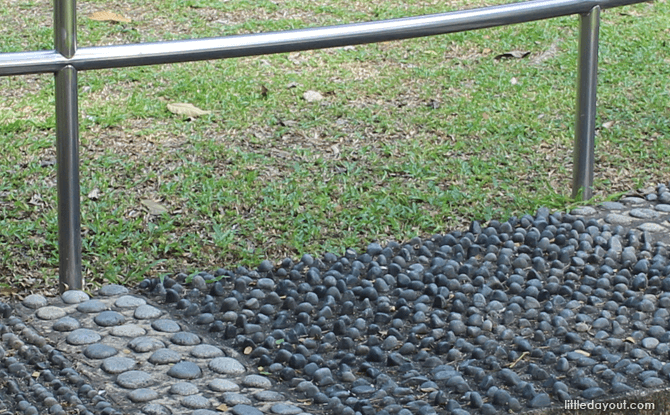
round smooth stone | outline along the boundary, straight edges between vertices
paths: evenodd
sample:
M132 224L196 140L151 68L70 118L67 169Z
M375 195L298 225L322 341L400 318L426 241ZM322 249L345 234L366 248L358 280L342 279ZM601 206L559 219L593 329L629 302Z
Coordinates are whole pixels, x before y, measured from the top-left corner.
M54 321L53 328L54 330L62 332L65 331L71 331L80 328L80 324L78 320L68 316L61 318L55 322Z
M222 394L222 399L225 404L232 406L240 404L245 404L249 405L252 404L252 400L239 393L233 392L227 392Z
M263 412L249 405L241 404L235 406L231 409L232 413L236 415L263 415Z
M162 348L157 350L152 354L148 360L152 363L157 365L162 364L167 364L176 363L181 361L181 357L179 353L173 350L171 350L166 348Z
M25 307L33 309L38 309L47 306L48 302L44 296L37 294L32 294L23 299L22 303Z
M211 405L210 400L200 395L191 395L187 396L181 400L181 404L185 407L192 409L206 409L212 406Z
M135 403L142 403L154 400L159 396L157 392L151 389L142 388L131 391L128 395L128 398Z
M244 366L236 360L232 358L228 357L219 357L212 360L208 365L210 369L218 373L225 374L240 374L245 372Z
M59 319L65 316L66 312L62 309L58 307L52 306L47 306L38 309L36 313L37 317L43 320L52 320Z
M103 311L94 318L95 323L100 326L104 327L119 326L125 322L125 317L121 314L115 311Z
M263 376L253 374L255 375L249 375L244 378L242 382L243 386L258 388L262 388L266 389L272 387L272 382L267 378Z
M120 297L115 301L115 305L120 308L133 308L141 306L146 304L146 300L142 298L137 297L129 295L125 295Z
M631 225L634 219L629 216L619 214L611 213L605 217L605 221L611 224L620 225Z
M646 219L654 219L661 215L656 211L652 209L640 208L635 208L637 209L633 209L628 213L632 216L637 218Z
M102 286L98 292L99 295L106 296L113 296L117 295L126 294L129 292L127 288L123 286L116 284L110 284L108 285Z
M192 412L191 415L221 415L221 412L208 410L206 409L199 409Z
M142 413L148 415L172 415L172 411L168 409L162 405L158 404L146 404L142 409Z
M188 361L184 361L176 364L170 368L170 370L166 373L170 376L179 379L194 379L198 378L202 376L202 372L200 368L197 364Z
M213 390L219 392L232 392L240 390L240 386L235 383L226 379L216 378L218 379L214 379L208 383L208 387Z
M128 337L135 338L146 335L146 330L138 325L132 324L125 324L127 325L115 326L110 330L110 334L117 337Z
M181 331L179 324L172 320L168 319L159 319L152 322L151 326L154 330L164 332L171 333L175 333Z
M98 313L108 309L109 307L103 302L99 300L89 300L78 304L77 311L84 313Z
M155 382L154 377L148 373L141 371L136 370L132 370L119 374L116 381L118 385L124 388L129 389L138 389L150 386Z
M115 355L118 353L118 350L111 346L103 344L95 343L97 344L92 344L87 347L83 352L85 356L91 359L105 359Z
M95 343L101 340L101 336L93 330L80 328L73 331L69 334L66 338L67 343L74 345L81 345Z
M165 344L161 341L157 339L149 337L137 337L130 341L128 345L132 350L136 352L141 353L158 350L165 347Z
M279 392L263 390L264 391L259 391L255 393L253 395L257 400L262 401L268 402L277 401L281 401L285 400L285 396Z
M587 207L582 207L573 209L571 212L572 215L581 216L586 216L594 214L598 212L592 207L585 206Z
M157 308L147 304L145 304L136 308L133 316L137 319L151 319L159 317L162 315L162 311Z
M640 224L637 228L642 231L651 232L662 232L667 231L667 228L661 225L654 223L642 223L644 224Z
M177 395L186 396L193 395L199 392L198 387L192 383L188 382L179 382L172 385L170 389L170 393Z
M280 403L272 406L271 409L272 413L276 414L287 415L295 415L299 414L303 412L303 410L296 406L288 404Z
M189 332L179 332L172 335L170 339L172 343L179 345L186 346L196 345L201 343L200 337L193 333Z
M213 358L223 356L222 350L215 346L207 344L202 344L194 347L191 351L191 356L198 358Z
M134 368L138 364L135 360L130 358L119 356L113 356L115 357L110 357L103 360L101 367L105 372L112 374L117 374L125 372Z
M78 290L68 290L61 295L61 299L67 304L78 304L89 300L90 299L89 295L82 291Z

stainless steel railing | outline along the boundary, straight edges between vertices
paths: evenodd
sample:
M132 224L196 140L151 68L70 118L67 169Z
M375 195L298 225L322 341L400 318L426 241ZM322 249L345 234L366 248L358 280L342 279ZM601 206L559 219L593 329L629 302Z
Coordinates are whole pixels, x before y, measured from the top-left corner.
M53 72L55 76L59 245L59 290L82 289L81 253L77 72L87 70L230 58L317 49L421 37L507 25L576 14L580 14L580 28L576 117L572 195L586 200L592 197L596 101L598 42L600 10L642 2L646 0L538 0L445 13L372 22L276 32L213 38L82 48L77 50L76 33L76 0L54 0L54 50L0 54L0 76Z

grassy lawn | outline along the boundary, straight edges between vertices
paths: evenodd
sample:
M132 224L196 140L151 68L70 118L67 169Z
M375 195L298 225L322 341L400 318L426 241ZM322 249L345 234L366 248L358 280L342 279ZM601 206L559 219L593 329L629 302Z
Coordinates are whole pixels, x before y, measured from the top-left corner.
M578 18L573 16L519 25L396 42L248 58L88 72L79 75L83 249L84 274L88 285L111 281L130 285L143 277L257 264L264 259L276 261L306 253L342 252L347 247L361 248L371 241L403 240L462 228L473 220L505 219L544 207L570 209L577 50ZM625 192L669 180L670 86L670 7L665 0L603 11L601 30L594 204ZM54 97L52 75L0 77L0 284L13 289L52 289L58 277ZM482 1L388 1L218 0L117 1L78 1L78 43L80 47L261 32L417 15L483 6ZM51 1L19 1L0 9L0 52L53 48ZM188 102L212 113L192 120L167 111L167 103ZM99 22L86 16L106 9L130 18L130 23ZM523 58L497 58L509 51L530 52ZM318 91L324 99L313 102L304 98L307 91Z

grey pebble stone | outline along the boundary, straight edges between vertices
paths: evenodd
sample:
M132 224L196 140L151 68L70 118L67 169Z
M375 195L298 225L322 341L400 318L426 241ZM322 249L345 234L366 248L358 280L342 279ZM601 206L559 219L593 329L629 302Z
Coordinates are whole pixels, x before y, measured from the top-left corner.
M116 284L110 284L108 285L102 286L98 292L99 295L106 296L114 296L123 294L127 294L129 292L127 288L123 286Z
M192 412L191 415L221 415L221 412L208 410L209 409L199 409Z
M181 331L181 327L174 320L166 319L159 319L154 321L153 321L151 325L153 329L158 331L171 333L175 333Z
M186 407L192 409L206 409L212 406L211 405L210 400L200 395L191 395L185 397L181 400L181 404Z
M239 393L233 392L224 392L221 398L225 404L232 406L240 404L244 404L248 405L252 404L252 400Z
M666 213L670 212L670 204L657 204L657 205L653 207L658 211Z
M583 207L576 208L571 211L571 215L584 216L592 215L598 212L593 207L585 206Z
M142 388L131 391L128 395L128 398L135 403L142 403L154 400L159 396L157 392L151 389Z
M219 348L215 346L207 344L202 344L194 347L191 351L191 356L198 358L213 358L225 355L224 354L223 351Z
M53 329L60 332L67 331L71 331L80 328L80 324L78 320L68 316L59 319L53 323Z
M660 378L652 376L644 380L643 383L644 387L649 388L657 388L660 386L664 385L665 381L664 381Z
M38 309L36 313L37 317L43 320L53 320L61 318L65 316L66 312L62 308L53 306L46 306Z
M129 295L125 295L118 298L114 303L116 307L123 308L133 308L141 306L147 304L145 299Z
M113 356L115 357L110 357L103 360L101 367L105 372L112 374L117 374L125 372L134 368L138 364L135 360L127 357L117 356Z
M23 299L22 303L25 307L33 309L38 309L47 306L48 302L44 296L37 294L32 294Z
M648 232L662 232L667 231L667 228L659 224L653 223L643 223L638 226L637 229Z
M137 370L132 370L120 374L117 376L116 383L120 386L124 388L131 389L137 389L146 387L151 386L155 382L155 378L149 373Z
M197 289L201 292L206 292L207 290L207 284L203 277L201 275L197 275L193 278L192 283L193 287Z
M105 310L109 310L109 306L105 303L99 300L94 299L83 302L79 303L76 309L80 312L85 313L99 313Z
M617 202L603 202L600 206L608 210L621 210L625 209L625 205L621 203Z
M188 382L180 382L173 384L170 388L170 393L177 395L186 396L193 395L199 392L198 387L192 383Z
M231 410L235 415L263 415L263 412L253 407L248 405L241 404L233 407Z
M230 380L217 378L218 379L214 379L208 383L208 387L213 390L219 392L225 392L236 391L240 390L240 386Z
M130 341L128 345L132 350L136 352L141 353L158 350L165 347L165 344L161 341L155 338L149 337L137 337Z
M162 348L155 351L148 359L150 363L158 365L161 364L167 364L176 363L181 361L181 355L176 351L165 348Z
M636 209L631 209L629 213L631 217L632 216L637 218L646 219L654 219L660 216L660 214L656 211L651 209L643 208L638 208Z
M84 302L90 299L89 295L82 291L78 290L68 290L61 295L61 299L67 304L76 304Z
M158 404L146 404L142 409L142 413L148 415L171 415L172 411L162 405Z
M87 346L83 353L87 357L91 359L105 359L112 356L116 355L119 351L117 349L111 346L105 344L95 343Z
M199 336L193 333L189 332L177 332L170 337L170 341L175 344L184 346L188 346L200 344L201 340Z
M115 311L104 311L94 317L94 322L98 325L104 327L119 326L125 322L125 317L121 314Z
M193 362L184 361L177 363L171 367L167 374L172 377L179 379L194 379L198 378L202 376L202 371L198 365Z
M146 335L146 330L143 328L135 324L127 324L125 325L117 326L110 328L110 334L117 337L129 337L134 338Z
M260 401L271 402L281 401L285 400L285 396L279 392L264 390L257 392L253 394L254 398Z
M634 218L625 215L610 213L605 217L605 221L611 224L620 225L631 225L634 220Z
M254 375L249 375L245 377L242 381L243 386L258 388L264 388L266 389L272 387L272 382L267 378L263 376L252 374Z
M645 199L639 197L629 196L630 197L625 197L620 200L623 202L633 204L641 204L645 203Z
M228 357L219 357L212 360L208 365L210 369L218 373L227 374L240 374L245 372L244 366L238 361L232 358Z
M134 317L137 319L153 319L161 316L162 314L161 310L148 304L144 304L137 307L134 313Z
M641 343L644 348L649 349L655 349L658 345L660 342L659 340L653 337L650 337L643 339Z
M74 345L81 345L95 343L101 340L101 336L96 332L92 330L80 328L70 332L66 338L67 343Z
M282 415L296 415L302 413L303 411L302 409L296 406L288 404L280 403L272 406L271 409L272 413Z
M606 393L602 388L598 387L592 387L582 391L581 396L585 398L586 399L593 399L598 398L606 394Z

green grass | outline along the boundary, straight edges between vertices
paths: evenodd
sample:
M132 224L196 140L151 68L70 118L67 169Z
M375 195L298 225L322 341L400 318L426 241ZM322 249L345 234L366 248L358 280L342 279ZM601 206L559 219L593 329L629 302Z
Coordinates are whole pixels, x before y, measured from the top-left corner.
M396 42L248 58L87 72L79 74L83 251L84 272L89 285L110 281L133 284L143 277L256 264L261 260L363 247L371 241L403 240L464 227L471 220L487 221L535 211L540 205L565 211L576 204L570 197L576 74L578 19L574 16L526 24ZM668 180L670 87L669 6L665 1L603 11L601 30L594 204L627 191ZM0 77L0 284L31 289L53 287L58 274L53 76ZM298 1L267 2L198 0L163 1L131 0L113 6L97 0L79 3L79 46L114 44L271 31L432 13L479 6L484 3L453 1L446 5L419 1L402 2ZM0 51L51 49L50 4L26 3L22 14L0 9ZM169 102L188 102L213 113L191 121L166 110ZM134 19L127 24L91 21L86 14L107 9ZM525 59L496 60L494 56L513 50L530 51ZM142 201L148 199L161 203L169 212L152 216ZM302 95L309 90L319 91L326 98L319 102L306 102Z

